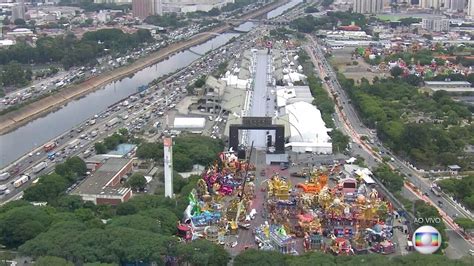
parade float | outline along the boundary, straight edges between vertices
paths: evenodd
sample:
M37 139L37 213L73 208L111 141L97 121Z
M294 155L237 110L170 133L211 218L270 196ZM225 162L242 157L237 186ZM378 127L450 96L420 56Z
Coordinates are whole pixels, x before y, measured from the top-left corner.
M359 176L354 178L349 175L336 182L334 178L328 178L335 174L342 175L339 171L340 164L335 164L328 170L324 168L305 170L305 182L299 182L293 187L289 179L276 171L268 178L258 183L259 188L256 192L254 166L246 161L239 160L234 152L224 152L219 154L218 159L203 172L195 187L188 196L189 203L185 211L183 222L178 224L178 234L186 241L200 238L204 238L216 243L224 244L228 237L238 239L242 229L252 229L256 243L245 243L245 247L253 246L266 250L273 250L288 254L296 254L298 250L305 251L318 250L336 255L351 255L372 252L383 254L389 254L395 250L392 241L392 228L389 222L393 207L384 200L375 189L367 186ZM252 222L257 212L254 208L261 208L257 210L263 219L260 226ZM257 193L261 193L258 197L263 200L262 204L252 205ZM236 246L238 242L232 242L231 248ZM264 168L262 171L268 173Z

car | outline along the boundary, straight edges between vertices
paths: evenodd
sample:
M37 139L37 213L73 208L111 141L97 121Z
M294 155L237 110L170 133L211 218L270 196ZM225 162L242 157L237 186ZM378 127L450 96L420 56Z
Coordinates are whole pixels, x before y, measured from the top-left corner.
M266 172L263 168L260 172L260 176L265 176L266 174Z

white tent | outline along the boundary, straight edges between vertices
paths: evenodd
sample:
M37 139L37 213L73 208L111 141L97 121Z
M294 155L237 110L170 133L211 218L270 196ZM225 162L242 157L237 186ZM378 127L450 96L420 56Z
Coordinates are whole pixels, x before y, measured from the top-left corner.
M290 145L295 152L311 152L327 154L332 153L332 146L331 139L328 134L329 129L325 125L324 121L322 119L320 111L313 105L306 102L301 101L286 106L286 112L288 115L290 127Z
M177 129L203 129L205 125L206 119L202 117L176 117L174 120L174 128Z

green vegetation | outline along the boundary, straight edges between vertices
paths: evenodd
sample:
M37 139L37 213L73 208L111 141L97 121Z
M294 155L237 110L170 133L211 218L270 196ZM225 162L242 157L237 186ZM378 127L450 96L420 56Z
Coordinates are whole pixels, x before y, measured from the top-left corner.
M304 33L310 33L317 30L322 30L324 29L331 30L335 27L343 25L349 25L353 22L358 26L364 29L367 24L367 20L364 15L356 13L335 11L337 12L329 11L326 16L322 17L316 17L309 15L291 21L290 27Z
M447 256L433 255L423 255L416 252L406 256L387 256L375 254L351 256L336 256L319 252L308 252L298 256L284 255L278 252L249 249L242 252L234 258L234 266L256 266L261 265L284 266L309 266L358 265L376 266L383 265L391 266L406 265L454 265L459 266L470 265L470 261L456 260L450 260Z
M456 199L463 203L466 207L472 210L474 209L474 175L470 175L459 179L445 179L438 182L438 184L444 191L452 196Z
M383 165L379 165L373 172L374 176L381 181L384 185L391 193L395 193L400 192L404 184L404 178L398 174L392 171L388 165L384 164Z
M349 144L349 140L350 140L348 136L344 134L339 130L335 129L334 129L329 133L332 141L332 148L334 153L338 153L342 152L347 148Z
M181 18L175 13L168 13L170 14L158 15L153 15L148 17L143 21L149 24L166 28L175 28L182 27L187 25L187 22Z
M327 7L328 7L333 4L334 0L323 0L321 3L322 6Z
M93 0L61 0L59 4L61 5L68 6L75 6L79 7L83 9L87 12L91 12L96 11L111 9L116 10L130 10L131 8L131 4L126 4L118 5L114 3L96 3L95 4Z
M209 165L216 159L216 155L224 149L224 143L219 139L213 139L209 137L198 135L184 135L173 139L174 142L173 147L173 159L174 169L179 172L191 171L194 164L199 164L205 166ZM156 161L161 161L163 157L163 143L142 143L138 148L136 153L139 158L144 159L152 159Z
M176 189L177 195L175 199L171 199L156 195L135 196L130 201L114 206L97 206L90 203L81 201L79 196L62 195L55 201L48 202L48 206L34 206L23 200L14 201L0 207L0 244L10 249L17 248L21 254L35 258L38 265L67 265L71 264L90 265L106 265L152 263L164 265L166 256L173 256L176 260L197 265L226 265L230 259L229 255L222 246L213 244L205 240L196 241L190 244L180 243L177 238L172 235L176 233L176 225L188 203L188 194L196 185L199 176L192 176L185 180L181 179L182 185Z
M314 98L314 103L318 108L321 112L322 117L327 127L334 127L334 123L332 119L332 115L335 111L334 107L334 103L327 92L323 87L322 82L312 74L307 77L307 79L312 95Z
M146 186L147 182L145 178L142 174L138 173L134 173L134 174L130 176L127 180L127 181L126 185L132 189L132 190L139 191L143 190Z
M202 75L204 76L200 76L194 83L194 85L196 88L200 88L204 86L206 81L206 76Z
M122 53L141 44L152 40L151 33L147 30L139 30L133 34L127 34L118 29L101 29L101 30L90 32L86 32L80 40L70 33L65 36L54 37L43 37L39 38L34 47L22 42L12 46L7 49L0 50L0 64L5 65L12 61L16 61L23 64L57 62L62 64L65 69L75 66L96 62L96 58L107 53Z
M409 63L413 60L416 63L420 62L420 65L427 65L431 64L434 59L438 65L442 65L445 63L444 60L439 59L434 57L435 55L432 50L426 49L421 49L415 53L407 52L402 52L391 54L385 57L384 60L385 62L394 61L401 59L408 63Z
M339 80L342 86L348 93L354 105L359 112L364 123L370 127L377 129L378 137L397 154L407 158L413 163L423 167L428 167L453 164L458 164L465 168L469 168L470 157L463 151L466 144L474 142L471 134L474 130L474 125L470 124L471 112L463 103L454 102L445 91L439 91L430 96L420 93L417 88L399 79L385 79L377 81L371 85L366 79L362 79L360 85L356 86L353 80L346 79L343 75L339 74Z
M398 20L400 21L402 26L410 26L410 25L415 23L419 23L423 20L420 18L409 17L407 18L402 18Z
M228 65L228 61L223 61L225 62L220 63L214 71L213 70L212 76L219 78L226 73Z
M464 232L466 232L470 230L474 229L474 221L472 219L468 218L457 218L453 221L457 224L462 228Z
M32 72L30 67L24 68L22 65L15 61L11 61L4 66L0 72L0 85L7 86L26 86L32 79ZM2 91L3 94L3 90Z
M94 145L95 150L97 154L104 154L111 150L113 150L120 144L125 143L129 140L129 136L128 131L124 128L123 128L119 130L119 133L115 133L112 135L108 137L104 138L104 140L100 142L96 142Z
M306 13L315 13L320 11L314 6L309 6L305 8L304 11ZM328 1L334 1L332 0L325 0Z
M77 156L66 159L65 163L56 164L54 173L40 176L38 183L27 188L24 192L23 198L28 201L43 202L53 203L63 194L67 187L68 187L75 182L83 178L86 174L87 168L85 162Z

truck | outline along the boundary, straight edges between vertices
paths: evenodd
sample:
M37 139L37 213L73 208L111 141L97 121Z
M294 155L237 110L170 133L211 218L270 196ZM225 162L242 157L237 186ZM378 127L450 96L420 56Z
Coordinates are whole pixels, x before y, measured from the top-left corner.
M435 196L436 195L438 197L440 197L441 196L439 187L435 186L431 186L431 190Z
M91 119L89 122L89 125L93 125L97 122L96 121L95 119Z
M8 172L2 172L4 173L0 173L0 181L2 181L6 180L10 177L10 173Z
M78 145L80 144L80 140L78 139L74 139L73 141L69 142L68 147L69 149L73 149L74 148Z
M47 163L46 162L42 162L38 164L32 168L34 174L35 172L35 174L38 173L47 167Z
M22 175L19 179L15 180L13 184L15 188L19 188L20 187L24 184L28 182L30 180L30 176L26 175Z
M106 125L107 127L111 127L120 122L119 118L116 117L112 119L107 122Z
M43 147L44 151L47 152L51 151L52 150L56 147L56 143L54 142L48 142L50 143L46 143Z
M86 158L87 158L91 156L91 151L92 150L88 149L86 151L85 150L83 154L85 155L83 155L85 159Z
M98 134L98 132L96 131L92 131L90 134L91 137L96 137Z

